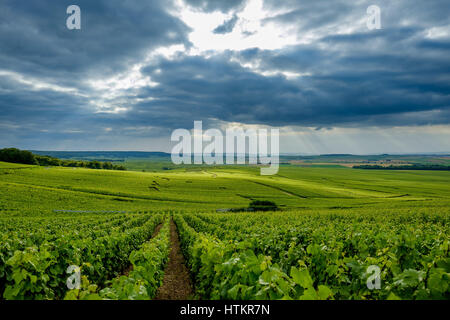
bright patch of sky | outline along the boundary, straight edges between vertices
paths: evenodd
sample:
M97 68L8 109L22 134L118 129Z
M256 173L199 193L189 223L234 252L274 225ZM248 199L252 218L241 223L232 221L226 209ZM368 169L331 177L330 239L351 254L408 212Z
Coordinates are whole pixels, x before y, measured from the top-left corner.
M256 47L262 49L273 50L297 43L296 35L290 30L279 26L274 23L264 23L264 19L271 18L286 11L268 11L264 9L262 0L250 0L242 11L225 14L217 11L210 13L195 10L189 7L179 0L177 4L177 11L171 13L178 17L193 30L189 35L189 40L194 44L193 53L200 53L212 50L216 51L227 50L234 50L238 51ZM238 18L236 25L231 32L224 34L218 34L213 32L218 26L233 18L235 14Z

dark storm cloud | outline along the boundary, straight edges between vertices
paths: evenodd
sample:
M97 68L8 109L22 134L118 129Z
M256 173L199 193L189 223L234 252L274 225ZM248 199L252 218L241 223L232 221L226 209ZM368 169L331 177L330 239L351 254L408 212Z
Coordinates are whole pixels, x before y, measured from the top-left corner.
M282 9L282 13L277 14L265 20L265 22L275 22L295 27L301 32L310 31L321 27L330 26L338 22L345 23L346 18L353 14L354 11L359 11L360 16L365 14L365 10L369 4L365 6L355 5L352 1L340 0L329 1L325 0L287 0L283 1L271 0L264 0L264 7L269 11Z
M230 53L207 59L200 57L181 57L174 61L164 60L143 70L161 85L141 93L143 97L151 96L157 99L137 106L135 110L141 121L160 112L170 115L169 120L184 124L197 120L216 119L249 123L261 123L275 125L340 126L387 125L415 125L449 123L448 113L444 110L450 106L450 87L447 76L450 69L450 63L442 56L440 66L435 66L434 61L427 61L420 57L382 54L372 54L366 57L358 57L351 54L338 56L332 53L299 46L286 50L272 51L248 50L238 54ZM262 76L229 61L229 54L246 62L256 60L263 61L264 69L297 72L310 72L311 74L291 81L282 76ZM440 109L444 111L432 113L425 112ZM416 118L412 116L413 112L419 112ZM408 117L397 116L410 113Z
M96 1L80 0L75 3L81 8L81 30L68 30L66 26L66 9L73 1L30 0L32 1L3 0L0 4L0 69L7 69L34 76L61 84L71 84L90 76L107 76L120 71L131 63L140 61L151 48L183 42L187 44L186 35L188 29L181 21L171 16L166 11L169 1L138 1L102 0Z
M80 0L75 2L81 9L81 30L68 30L66 26L67 8L74 1L28 0L30 1L5 0L0 2L0 141L2 145L22 137L32 137L38 134L45 135L41 139L62 139L73 134L78 137L83 133L90 139L106 126L120 126L118 119L113 115L97 113L90 100L96 98L96 93L85 81L98 78L104 79L127 69L134 63L138 63L154 48L180 43L189 46L187 38L188 27L181 21L167 13L171 6L171 1L137 1L102 0L94 1ZM56 85L75 89L70 92L51 89L48 85Z
M364 17L367 9L371 5L377 5L381 10L382 27L386 29L397 29L401 23L412 23L417 26L421 27L438 26L448 26L450 19L448 12L450 6L447 0L436 0L432 2L398 0L400 1L382 0L373 1L371 0L365 0L356 2L344 0L285 0L281 1L275 0L264 0L264 5L265 9L270 11L277 10L282 12L267 19L267 21L273 21L291 26L296 27L300 33L306 31L323 27L330 27L338 25L344 26L349 24ZM334 30L328 30L330 34Z
M57 91L45 89L37 91L33 90L22 84L8 81L8 78L0 77L0 107L2 112L0 114L0 144L5 145L13 141L10 135L16 139L37 136L43 133L47 135L49 131L53 131L60 138L67 132L82 132L91 131L99 124L92 117L92 110L82 107L88 105L88 100L84 97Z
M238 20L238 18L235 14L231 19L224 21L224 23L220 25L212 31L214 32L212 33L219 34L224 34L232 32Z
M183 124L188 119L210 119L279 125L337 126L394 125L417 125L449 123L448 110L450 106L450 81L449 39L427 39L423 36L431 27L449 26L449 17L440 10L447 5L442 1L436 6L422 3L414 5L404 1L380 1L383 29L370 31L365 26L349 34L338 34L330 30L330 26L337 28L365 17L367 8L372 2L362 2L357 5L344 1L279 1L265 0L265 9L282 9L283 13L266 20L299 28L299 35L312 30L318 34L318 39L312 43L276 50L251 49L239 52L231 52L208 59L197 57L182 57L174 61L164 60L148 69L153 80L161 84L145 93L157 99L137 109L140 115L151 114L164 110L171 115L171 122ZM289 80L282 76L263 76L229 61L231 56L244 63L258 62L260 71L292 72L302 74L299 78ZM152 68L161 72L156 74L151 72ZM407 20L410 24L399 24Z
M135 138L167 135L174 128L191 128L194 120L204 120L205 126L229 121L253 124L323 127L346 126L351 127L450 124L450 38L429 36L431 28L449 28L448 1L439 1L414 3L407 1L376 1L382 11L382 29L369 31L364 25L350 32L337 32L364 18L369 2L329 1L287 1L264 0L265 9L280 12L262 22L293 28L300 39L311 32L315 38L302 44L275 50L250 49L241 51L209 52L210 58L180 54L171 59L161 57L153 59L141 71L159 85L121 91L121 96L106 101L128 110L116 114L100 112L94 106L101 95L84 81L92 79L104 79L128 69L135 63L143 63L143 58L153 49L174 44L191 45L188 40L189 29L183 22L167 13L171 5L169 1L77 1L82 11L82 31L67 31L65 10L72 1L20 1L4 0L0 5L0 144L25 141L58 141L69 140L90 141L108 132L110 136ZM246 1L216 1L184 0L188 4L202 11L237 12ZM216 28L216 33L231 32L238 21L234 17ZM75 89L70 91L47 86L56 85ZM258 66L252 69L242 67L249 64ZM296 77L287 77L283 74L300 74Z

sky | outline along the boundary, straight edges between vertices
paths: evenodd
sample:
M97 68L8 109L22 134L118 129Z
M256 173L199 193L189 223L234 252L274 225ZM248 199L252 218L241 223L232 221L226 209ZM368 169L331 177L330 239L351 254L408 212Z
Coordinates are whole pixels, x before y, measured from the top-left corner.
M450 3L446 0L422 1L398 0L345 1L301 0L69 0L0 0L0 146L34 150L121 151L170 151L173 145L170 140L171 133L177 128L192 129L195 121L203 121L204 128L279 128L281 153L303 153L307 154L346 153L360 154L450 152ZM76 4L81 9L81 30L67 28L67 7ZM367 8L372 5L380 7L380 28L369 28Z

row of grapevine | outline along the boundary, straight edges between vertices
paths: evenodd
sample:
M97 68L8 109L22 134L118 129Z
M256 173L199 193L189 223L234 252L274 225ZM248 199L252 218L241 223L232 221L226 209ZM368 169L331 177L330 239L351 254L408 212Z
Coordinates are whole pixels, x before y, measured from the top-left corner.
M221 299L296 299L301 298L318 299L323 298L346 299L448 299L450 263L449 254L449 216L440 214L418 215L411 213L402 215L352 214L303 215L297 212L288 213L222 214L193 214L177 215L176 219L182 239L182 246L195 280L197 293L204 298ZM372 267L379 268L380 289L370 288L367 284L374 271Z
M54 232L45 233L43 229L36 228L35 233L40 235L32 243L23 235L16 235L9 233L2 238L0 250L0 293L4 299L62 299L68 290L66 283L68 276L66 271L69 265L82 266L84 275L93 283L103 286L109 280L120 274L129 264L129 255L151 237L156 226L162 222L163 214L134 216L126 220L119 218L108 221L100 220L101 228L96 228L96 221L84 222L71 231L62 226L58 231L58 223L51 223Z
M8 266L7 261L18 251L23 251L27 248L39 246L45 242L50 243L58 239L65 238L71 239L86 238L95 238L106 235L114 230L119 226L134 225L145 222L147 218L137 217L126 220L126 216L100 217L85 217L81 218L75 217L53 218L36 218L32 217L26 219L18 218L4 218L0 220L0 300L5 288L7 274L11 272L11 266Z
M246 248L244 243L224 242L211 235L197 232L187 224L182 215L176 215L175 219L181 238L183 251L188 260L189 266L194 277L196 292L201 298L210 299L245 299L325 299L332 298L332 291L324 285L315 286L307 270L293 267L289 275L284 273L277 264L272 264L270 257L265 256L261 254L257 255L250 248Z
M123 275L107 282L107 286L101 290L97 285L92 285L85 275L82 279L82 283L81 288L69 291L66 295L65 299L70 300L96 300L100 299L117 300L147 300L152 299L156 295L157 289L161 286L164 274L164 269L168 259L170 248L170 230L169 217L166 217L163 225L158 234L149 241L144 243L141 247L130 254L129 260L132 265L132 269L127 275Z

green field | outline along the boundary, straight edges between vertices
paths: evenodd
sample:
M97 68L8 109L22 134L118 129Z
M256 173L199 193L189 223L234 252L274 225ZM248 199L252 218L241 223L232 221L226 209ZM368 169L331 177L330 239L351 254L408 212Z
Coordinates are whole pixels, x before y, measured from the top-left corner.
M449 272L450 172L414 171L383 171L361 170L342 167L306 167L282 165L277 176L259 176L259 167L239 166L205 167L189 167L161 170L150 164L148 168L155 172L128 171L124 172L77 168L45 167L0 163L0 294L3 299L152 299L162 283L170 245L169 224L173 220L177 226L183 252L195 290L195 297L207 299L381 299L393 298L412 299L449 299ZM219 213L215 210L247 207L252 200L271 200L279 206L280 211L268 213ZM82 266L83 284L81 290L68 290L66 286L66 268L71 265ZM370 291L366 285L369 265L380 266L382 289ZM157 225L163 226L157 235L153 233ZM131 265L132 272L124 272Z

